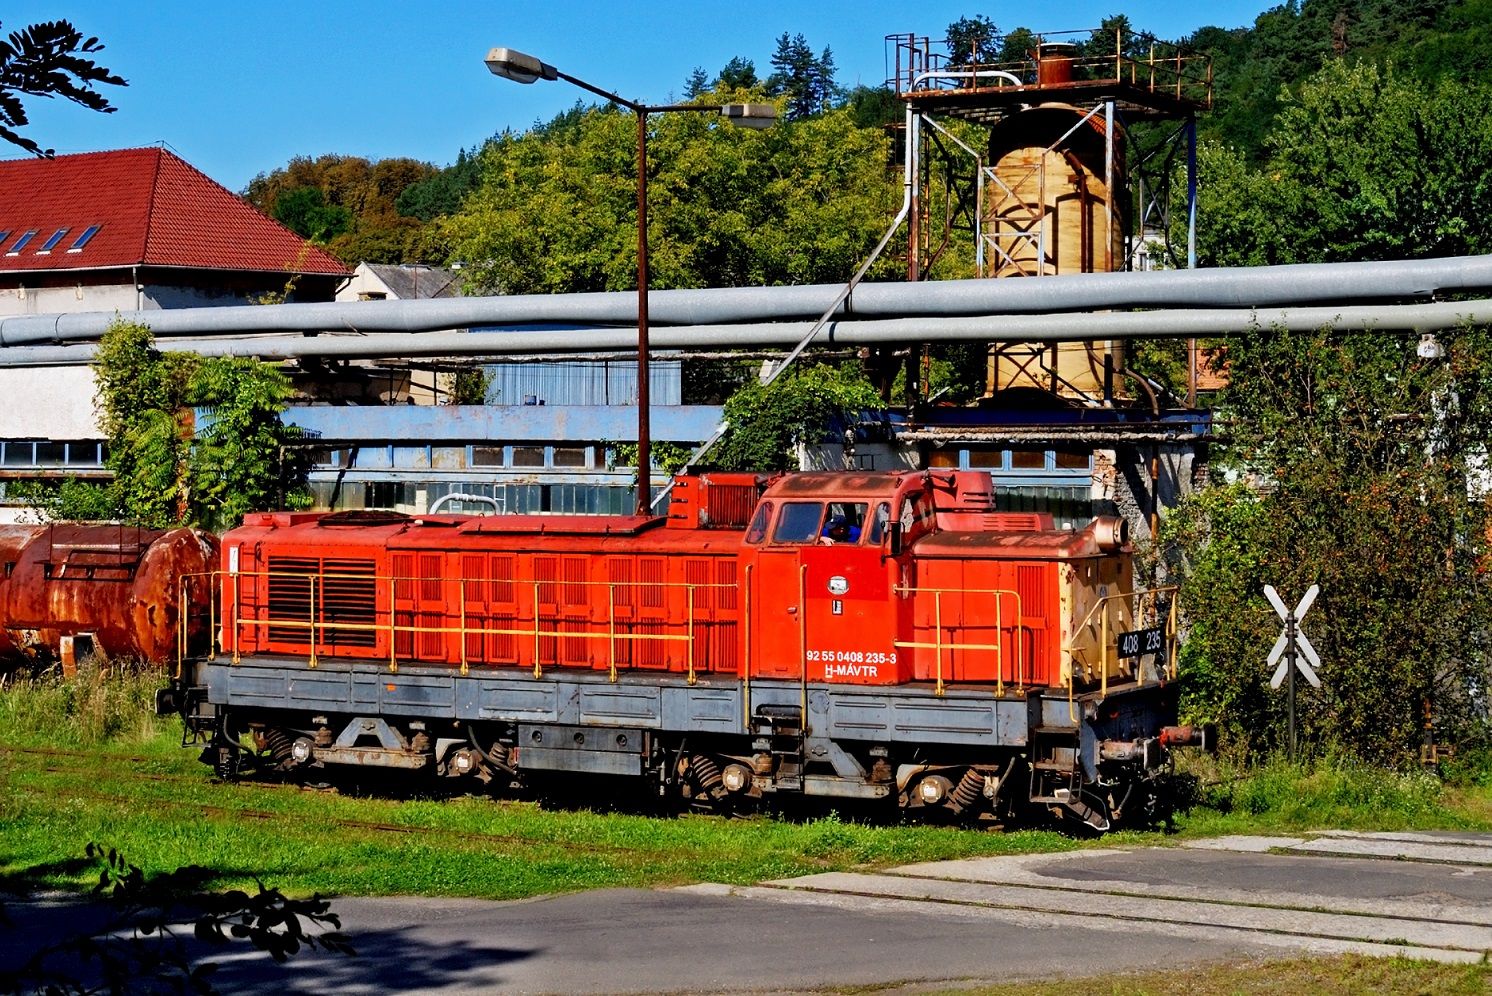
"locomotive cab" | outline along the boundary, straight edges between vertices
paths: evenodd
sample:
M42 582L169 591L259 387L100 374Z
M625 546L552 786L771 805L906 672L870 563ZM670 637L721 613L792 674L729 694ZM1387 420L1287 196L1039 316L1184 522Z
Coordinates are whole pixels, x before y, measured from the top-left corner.
M750 593L753 672L765 677L802 678L813 681L847 681L859 684L897 684L911 679L911 660L895 646L904 621L900 606L887 611L908 553L898 515L922 502L922 475L809 474L782 477L765 492L742 539L742 574Z

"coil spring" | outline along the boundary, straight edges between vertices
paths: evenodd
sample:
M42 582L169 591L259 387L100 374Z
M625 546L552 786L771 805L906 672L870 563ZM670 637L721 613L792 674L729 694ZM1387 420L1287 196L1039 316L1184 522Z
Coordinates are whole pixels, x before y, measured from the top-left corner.
M264 733L264 740L276 767L282 770L288 770L294 766L294 761L292 751L292 739L288 732L280 728L269 728Z
M701 791L716 796L722 788L722 776L719 768L713 760L703 755L693 755L690 760L689 769L691 776Z
M983 793L985 778L984 773L970 767L965 773L949 796L949 805L955 812L961 812L976 805Z

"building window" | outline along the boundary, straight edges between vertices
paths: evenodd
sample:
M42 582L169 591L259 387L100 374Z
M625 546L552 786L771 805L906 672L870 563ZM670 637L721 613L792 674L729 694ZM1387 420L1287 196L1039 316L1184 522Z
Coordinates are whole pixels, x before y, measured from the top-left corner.
M100 454L100 443L91 441L75 441L67 444L66 463L73 466L97 466L101 463Z
M970 450L966 453L968 457L968 467L976 469L1001 469L1004 465L1004 452L999 450Z
M1055 455L1055 466L1060 469L1087 469L1091 467L1092 457L1090 452L1084 451L1056 450Z
M366 485L365 496L365 508L394 509L398 504L412 504L412 486L399 482L371 482Z
M40 442L35 445L35 461L38 466L60 466L65 463L66 449L66 444L54 442Z
M8 442L3 445L3 463L7 466L34 466L34 443L28 442Z
M62 239L67 234L70 229L65 227L59 229L50 236L38 251L38 254L48 254Z
M101 225L91 225L84 230L77 238L67 252L72 253L79 253L97 233L100 229Z
M575 447L554 447L553 452L552 463L553 467L578 468L583 468L588 465L586 449Z
M957 468L959 464L959 451L946 448L932 450L929 454L927 464L929 468L946 469Z
M545 467L544 446L513 446L510 466L528 468Z
M1046 469L1046 455L1044 451L1036 450L1012 450L1010 454L1010 468L1015 469Z
M6 255L18 255L33 238L37 234L37 230L31 229L20 235L8 251Z
M504 465L504 455L502 447L483 446L473 446L471 452L471 466L478 467L500 467Z

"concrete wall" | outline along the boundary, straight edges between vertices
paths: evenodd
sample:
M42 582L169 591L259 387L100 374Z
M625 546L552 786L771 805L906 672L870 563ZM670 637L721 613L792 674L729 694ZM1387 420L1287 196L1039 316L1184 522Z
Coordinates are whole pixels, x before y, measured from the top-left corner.
M33 367L29 368L0 368L0 439L36 439L69 440L102 439L93 408L96 385L91 367Z
M139 303L135 286L129 282L118 284L89 285L81 283L69 286L17 287L0 287L0 315L52 314L94 311L135 310Z

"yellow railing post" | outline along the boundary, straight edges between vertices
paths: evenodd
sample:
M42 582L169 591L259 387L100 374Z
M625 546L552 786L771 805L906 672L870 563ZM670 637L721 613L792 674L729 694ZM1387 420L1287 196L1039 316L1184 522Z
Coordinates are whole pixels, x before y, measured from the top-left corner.
M396 588L398 577L390 575L389 582L389 667L390 673L396 673L398 668L396 650L397 628Z
M308 575L310 604L309 627L310 638L309 643L310 652L308 662L308 668L316 668L318 663L317 656L316 600L315 594L316 584L316 575Z
M995 638L996 655L997 697L1003 697L1003 624L1000 592L996 591L993 595L995 600L996 627ZM1018 640L1020 619L1018 615L1014 634Z
M459 616L460 630L460 673L466 676L469 672L466 639L466 580L463 576L459 581L460 612Z
M222 650L222 643L217 629L218 623L216 609L220 595L220 587L218 583L218 572L213 571L208 576L209 591L208 595L209 611L209 656L215 658Z
M615 583L608 583L608 640L609 662L609 681L614 684L618 682L618 672L616 660L616 627L614 594L615 596Z
M941 606L941 591L934 592L935 603L936 682L934 695L941 696L945 695L945 686L943 672Z
M694 628L694 614L695 586L691 585L687 587L687 667L688 671L687 682L691 686L697 684L697 677L695 667Z
M1101 675L1100 679L1101 689L1101 695L1106 695L1108 668L1108 614L1106 609L1100 613L1101 639L1100 643L1101 651L1100 663Z
M533 653L534 657L533 664L533 674L536 679L542 678L543 673L540 661L540 582L536 581L533 586Z
M1178 598L1173 594L1168 611L1167 642L1168 675L1171 680L1175 680L1177 673L1177 606Z

